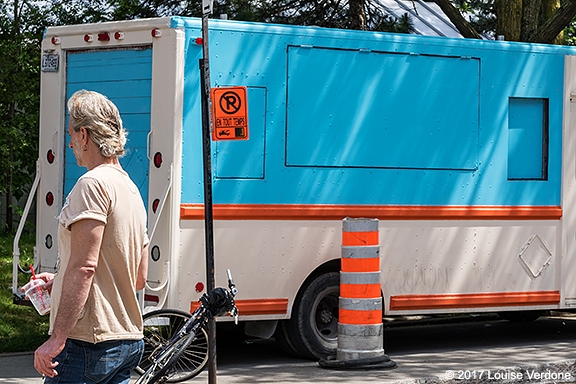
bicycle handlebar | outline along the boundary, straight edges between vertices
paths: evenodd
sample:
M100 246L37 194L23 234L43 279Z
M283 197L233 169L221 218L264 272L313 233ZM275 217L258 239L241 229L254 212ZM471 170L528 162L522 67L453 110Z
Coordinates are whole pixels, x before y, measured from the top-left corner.
M232 278L232 277L230 269L227 269L228 284L229 290L233 297L237 296L238 291ZM233 308L230 312L230 316L234 317L235 321L235 324L238 324L238 309L235 304Z
M236 295L238 292L238 290L235 285L232 279L232 277L230 269L227 269L228 283L228 285L229 289L233 296L237 296Z

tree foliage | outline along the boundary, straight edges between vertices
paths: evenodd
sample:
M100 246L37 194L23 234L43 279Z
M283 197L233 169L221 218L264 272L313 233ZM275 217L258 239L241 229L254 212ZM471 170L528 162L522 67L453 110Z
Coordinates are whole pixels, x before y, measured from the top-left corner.
M42 16L39 8L31 4L14 0L13 3L0 3L0 54L2 58L0 69L0 158L0 192L5 196L6 222L1 225L0 229L12 230L14 220L12 198L20 198L26 193L31 178L34 174L37 155L39 95L39 40L42 33Z

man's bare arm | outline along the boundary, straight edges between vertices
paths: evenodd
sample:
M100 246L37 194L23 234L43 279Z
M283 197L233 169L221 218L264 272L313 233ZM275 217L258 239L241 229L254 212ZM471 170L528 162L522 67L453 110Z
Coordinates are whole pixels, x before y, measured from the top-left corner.
M63 276L63 288L60 300L63 305L59 306L50 339L36 350L35 357L35 367L39 373L52 377L57 374L55 370L56 363L51 362L62 350L68 337L73 329L86 302L98 261L100 248L104 230L104 223L90 219L84 219L73 224L71 228L71 254L69 262Z
M140 263L138 269L137 276L136 289L141 290L145 288L146 281L147 277L148 267L148 246L145 246L142 251Z

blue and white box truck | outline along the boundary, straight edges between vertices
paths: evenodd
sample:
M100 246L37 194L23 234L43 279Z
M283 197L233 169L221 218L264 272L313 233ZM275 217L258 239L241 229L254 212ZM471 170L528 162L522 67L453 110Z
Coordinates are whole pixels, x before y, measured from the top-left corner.
M568 47L420 36L216 20L209 20L208 36L211 88L234 86L247 87L249 140L212 142L212 168L216 285L225 284L225 269L232 269L239 291L240 319L251 334L274 335L286 346L305 356L318 357L336 349L342 218L363 217L379 219L381 286L384 316L481 312L522 313L576 309L576 124L576 49ZM67 118L66 99L79 88L100 91L117 104L129 133L128 152L121 163L138 185L147 205L150 243L150 268L147 287L141 294L143 309L176 308L189 311L205 288L204 197L199 60L202 56L201 19L173 17L47 28L42 49L40 135L37 186L36 270L54 272L57 266L56 220L66 195L83 170L77 166L66 141Z

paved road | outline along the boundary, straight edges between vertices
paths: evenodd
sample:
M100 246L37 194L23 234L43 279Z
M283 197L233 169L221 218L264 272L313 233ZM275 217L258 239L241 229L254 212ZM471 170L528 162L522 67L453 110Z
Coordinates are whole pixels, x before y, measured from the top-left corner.
M341 383L385 384L402 383L555 383L576 382L576 317L548 317L529 323L511 323L488 318L481 321L411 326L387 326L385 330L385 347L387 355L398 364L398 368L390 370L325 370L315 362L286 357L273 340L241 341L237 339L229 340L223 333L218 333L218 371L217 382L221 384L244 383L312 383L316 384ZM0 355L0 383L42 383L33 368L31 354ZM187 383L207 383L207 372Z

